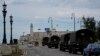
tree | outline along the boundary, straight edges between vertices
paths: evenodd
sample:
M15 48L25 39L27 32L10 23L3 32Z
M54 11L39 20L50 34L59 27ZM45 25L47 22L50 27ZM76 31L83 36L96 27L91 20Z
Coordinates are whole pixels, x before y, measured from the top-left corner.
M97 29L96 27L97 32L96 33L99 40L100 40L100 21L98 22L97 23Z
M84 25L84 27L87 29L91 29L89 30L95 31L96 27L96 23L94 19L94 17L87 17L89 18L82 17Z

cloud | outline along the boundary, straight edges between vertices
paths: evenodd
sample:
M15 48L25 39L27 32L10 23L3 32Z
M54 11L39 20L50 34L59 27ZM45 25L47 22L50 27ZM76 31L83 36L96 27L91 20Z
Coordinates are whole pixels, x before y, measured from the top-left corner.
M14 28L14 33L13 33L15 38L18 38L20 34L21 35L24 32L29 33L30 22L31 23L33 23L34 27L34 31L37 31L38 28L40 28L44 29L46 27L50 27L50 23L48 23L48 18L51 17L53 18L54 22L54 27L59 29L60 30L67 30L65 29L73 30L73 20L69 19L71 18L71 14L74 13L75 13L76 19L77 22L81 16L87 16L85 17L92 16L93 16L97 19L95 20L99 20L100 16L100 0L73 0L75 1L71 0L7 0L7 25L8 23L7 28L9 31L7 32L11 31L8 29L10 28L9 23L9 15L11 14L15 17L13 18L14 22L13 26ZM0 26L3 26L2 11L2 7L3 1L4 0L0 1ZM77 23L76 28L79 29L79 24L78 25ZM56 27L57 23L60 26ZM1 30L4 28L2 27L0 29Z
M47 0L30 0L28 1L35 2L45 2Z
M29 4L33 6L43 6L56 7L60 7L58 6L63 7L64 6L65 7L70 6L68 7L79 8L89 8L92 9L90 8L94 9L97 8L95 9L100 8L99 4L100 6L100 1L98 0L74 0L76 1L70 0L7 0L9 4L10 3L13 5L20 5Z
M64 1L57 5L66 7L69 6L75 8L89 8L92 9L90 8L95 9L100 8L99 4L100 6L100 0L73 0L75 1L71 0L62 0Z
M27 0L14 0L9 2L12 4L17 5L23 5L29 3L29 1Z

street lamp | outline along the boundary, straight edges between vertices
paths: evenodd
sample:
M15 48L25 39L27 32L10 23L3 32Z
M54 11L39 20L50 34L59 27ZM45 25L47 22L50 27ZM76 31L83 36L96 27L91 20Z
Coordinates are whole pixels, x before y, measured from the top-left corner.
M42 29L38 28L38 37L40 37L39 31Z
M75 13L72 13L72 15L71 19L74 19L74 33L75 31Z
M13 44L12 35L12 30L13 18L12 20L13 16L11 14L10 18L10 22L11 28L11 33L10 44L12 45Z
M3 5L2 4L3 8L3 12L2 10L3 14L4 22L3 21L4 25L4 31L3 40L2 44L7 44L6 33L6 15L7 11L6 8L7 4L6 6L5 1Z
M50 19L51 27L51 34L49 35L52 35L53 25L53 21L52 17L49 17L48 20L48 24Z
M84 21L80 20L80 29L84 28L82 26L82 22Z

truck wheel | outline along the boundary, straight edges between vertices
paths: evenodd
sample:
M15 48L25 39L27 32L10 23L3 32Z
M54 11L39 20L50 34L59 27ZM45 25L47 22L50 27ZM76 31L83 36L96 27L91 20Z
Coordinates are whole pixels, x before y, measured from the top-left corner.
M77 54L77 52L75 51L73 51L73 54Z
M89 53L87 53L86 56L91 56L91 54Z
M44 46L44 44L41 45Z
M51 48L51 46L48 46L48 48Z
M58 48L58 44L57 46L54 47L57 48Z
M74 48L73 50L73 54L77 54L77 52Z
M69 53L72 53L72 49L69 49Z
M62 47L60 45L60 51L62 51Z
M65 49L63 47L62 50L63 51L65 52Z
M76 52L75 48L72 48L72 50L73 54L77 54L77 50Z
M49 46L48 44L48 48L51 48L50 44Z
M90 52L88 56L91 56Z
M100 55L96 55L94 56L98 56Z
M84 54L83 52L83 56L86 56L85 52Z
M83 51L80 53L83 54Z

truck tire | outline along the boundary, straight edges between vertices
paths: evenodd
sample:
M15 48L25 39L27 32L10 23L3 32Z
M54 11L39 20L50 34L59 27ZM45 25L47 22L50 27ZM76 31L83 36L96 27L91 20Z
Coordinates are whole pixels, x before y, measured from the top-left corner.
M69 53L72 53L72 49L70 47L69 49Z
M76 52L74 49L73 54L77 54L77 50Z
M51 48L51 45L49 43L48 48Z
M51 48L51 46L48 46L48 48Z
M86 56L85 52L84 54L83 52L83 56Z
M91 56L90 52L88 56Z
M58 45L55 45L55 48L58 48Z
M81 51L81 54L83 54L83 51Z
M43 43L42 46L45 46Z
M89 53L87 54L85 55L87 56L91 56L91 54Z
M65 52L65 48L61 48L63 49L61 50Z
M62 51L62 46L60 46L60 51Z
M72 50L73 54L77 54L77 50L73 47Z

